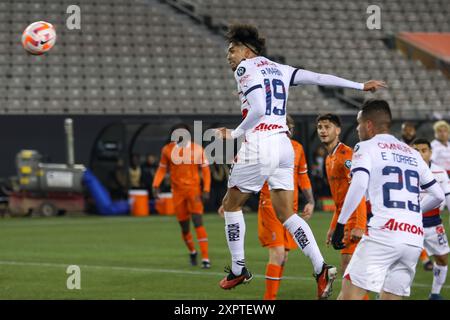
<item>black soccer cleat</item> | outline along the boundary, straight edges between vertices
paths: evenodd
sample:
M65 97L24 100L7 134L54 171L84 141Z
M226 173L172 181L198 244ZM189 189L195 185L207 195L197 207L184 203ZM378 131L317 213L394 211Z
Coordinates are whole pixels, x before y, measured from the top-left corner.
M198 264L197 259L198 253L196 252L192 253L190 253L190 262L192 266L197 266Z
M211 268L211 264L209 260L202 260L202 269L209 269Z

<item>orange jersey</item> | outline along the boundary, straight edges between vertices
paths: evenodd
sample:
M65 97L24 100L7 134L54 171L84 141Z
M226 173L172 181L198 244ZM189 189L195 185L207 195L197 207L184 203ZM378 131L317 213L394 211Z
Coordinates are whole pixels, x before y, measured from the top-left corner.
M291 138L291 142L294 149L294 187L294 197L293 212L297 212L298 208L298 187L303 190L304 189L311 189L311 184L307 173L308 171L307 164L303 147L300 143L292 139ZM267 182L266 182L263 187L260 194L260 203L263 202L271 205L271 201L269 188Z
M200 177L199 170L201 167L203 182L203 191L209 192L211 179L208 161L204 154L204 151L202 147L192 142L185 147L181 147L175 142L171 142L163 147L161 153L161 160L153 181L153 187L159 187L166 173L167 169L169 169L171 182L171 187L173 191L178 190L193 190L200 189Z
M330 227L331 229L335 228L337 220L342 208L351 180L350 174L351 162L353 151L351 148L340 142L339 142L331 154L328 155L326 159L326 172L333 200L334 200L336 208ZM366 229L366 212L365 199L363 198L360 204L350 218L348 224L361 229Z

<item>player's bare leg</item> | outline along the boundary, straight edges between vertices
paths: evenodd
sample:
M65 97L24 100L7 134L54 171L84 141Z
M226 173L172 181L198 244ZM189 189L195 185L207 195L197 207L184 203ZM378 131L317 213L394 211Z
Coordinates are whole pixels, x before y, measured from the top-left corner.
M381 291L380 294L380 300L401 300L403 299L402 296L400 296L390 293L383 291Z
M350 254L341 254L341 266L342 274L344 274L347 267L351 259L352 255Z
M338 298L338 300L363 300L363 299L368 293L368 291L362 288L355 286L349 279L345 278L344 277L342 284L341 292Z
M229 188L223 200L224 215L225 223L225 233L232 260L231 270L226 269L228 276L221 280L219 284L222 289L230 289L242 283L246 283L252 280L252 275L245 266L244 240L245 236L245 221L243 215L242 208L250 195L249 193L244 193L236 188Z
M275 247L270 247L269 250L269 263L271 264L275 264L280 266L284 265L287 259L287 252L284 246L277 246Z
M250 195L249 193L245 193L240 191L238 188L229 188L226 193L223 200L223 204L225 212L234 212L241 211L243 206L248 199Z
M293 215L293 196L294 192L290 190L271 190L270 193L273 207L277 215L279 220L283 223L287 220Z
M351 259L352 255L350 254L341 254L341 266L342 274L344 274L347 267ZM342 296L342 289L341 292L339 294L337 299L340 300L341 300Z
M291 234L299 247L307 257L311 260L314 270L314 272L318 286L318 299L327 299L331 294L332 288L332 284L336 277L337 273L337 269L333 266L327 265L324 260L310 227L299 215L293 213L293 191L289 190L271 190L271 198L273 207L278 216L279 219Z

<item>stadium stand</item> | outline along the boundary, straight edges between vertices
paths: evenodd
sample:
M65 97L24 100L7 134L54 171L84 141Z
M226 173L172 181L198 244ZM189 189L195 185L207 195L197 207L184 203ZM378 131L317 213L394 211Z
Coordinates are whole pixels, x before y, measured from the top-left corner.
M238 100L233 94L235 81L225 59L225 46L222 39L216 40L205 27L197 25L186 16L174 13L172 8L156 1L132 1L126 2L115 0L77 1L81 8L81 30L68 30L65 26L67 8L73 1L22 1L0 1L0 23L2 27L0 35L0 64L3 71L0 75L0 112L4 114L152 114L156 113L179 114L206 113L239 113ZM58 37L55 48L45 56L32 56L25 53L20 44L20 35L28 23L39 20L49 21L55 25Z
M377 96L387 99L391 104L397 116L407 118L413 116L427 118L431 110L444 113L450 112L448 101L450 89L450 81L439 71L428 70L419 62L406 59L402 54L387 47L385 42L393 35L401 31L424 32L450 32L450 22L447 17L450 12L450 4L447 0L379 1L375 3L381 7L381 30L368 30L366 24L368 15L366 11L371 2L356 0L343 1L323 0L312 1L304 0L288 0L272 2L229 0L177 0L189 4L199 16L209 16L213 25L221 27L235 22L256 24L267 37L270 53L284 56L288 64L301 66L314 71L334 74L361 82L370 78L387 80L390 90L382 90ZM304 98L311 96L324 101L323 97L318 97L307 90L292 90L290 108L299 111L308 109L308 103L303 104ZM353 90L344 90L347 96L361 99L364 94ZM322 107L313 100L314 107L321 111ZM302 101L297 104L291 100Z
M239 104L235 92L235 81L225 59L225 44L222 38L205 25L176 10L163 1L149 0L120 1L116 0L76 1L81 8L81 30L69 30L65 27L67 7L74 1L24 0L0 0L0 66L3 71L0 75L0 114L240 114ZM417 116L428 117L430 109L450 113L449 97L450 83L439 71L429 71L419 63L407 59L398 52L388 49L384 41L389 35L399 31L450 31L450 22L445 18L449 13L449 3L445 0L411 1L404 7L399 0L382 2L382 30L367 31L365 10L370 3L353 0L341 2L328 0L308 1L285 0L273 2L226 0L177 0L191 6L196 14L209 17L214 25L227 25L232 22L244 22L256 24L268 38L269 55L284 56L286 63L319 72L331 73L354 80L382 79L388 82L390 89L379 94L391 102L397 115L403 117ZM291 114L314 114L319 110L353 114L355 110L335 97L323 94L320 88L307 86L291 91L289 108ZM21 33L28 24L40 20L49 21L56 26L58 37L55 48L44 56L31 56L24 52L19 42ZM345 97L361 100L363 93L345 90Z

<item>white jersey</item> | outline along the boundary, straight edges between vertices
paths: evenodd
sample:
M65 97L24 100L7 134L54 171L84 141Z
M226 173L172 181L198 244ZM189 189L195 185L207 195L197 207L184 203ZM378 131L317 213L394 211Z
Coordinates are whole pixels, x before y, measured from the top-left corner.
M450 194L450 180L447 174L446 170L432 162L431 163L430 168L436 181L438 182L445 195L446 196ZM430 196L428 192L425 190L421 189L421 201L426 198L424 197ZM441 206L442 211L445 207L445 201L444 201Z
M264 90L259 90L260 94L264 95L265 107L265 114L252 129L246 132L247 141L250 135L258 133L263 133L269 135L280 132L287 132L288 128L286 124L286 109L288 98L288 90L293 81L297 69L293 67L276 63L264 57L259 56L253 58L244 60L239 64L234 73L237 83L237 87L241 104L241 110L243 118L245 118L251 107L246 98L247 94L256 89L262 88Z
M450 141L445 145L441 143L441 142L437 140L433 140L431 143L432 151L432 155L431 160L436 164L444 169L448 172L450 172Z
M424 234L419 196L421 186L425 189L435 183L432 173L418 152L389 134L378 134L369 140L358 143L355 147L352 162L352 172L363 170L369 174L368 194L373 215L368 225L368 236L371 240L381 242L388 245L402 243L422 247Z

